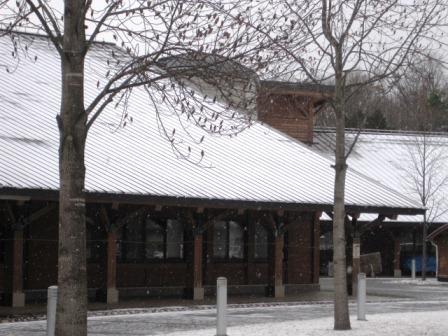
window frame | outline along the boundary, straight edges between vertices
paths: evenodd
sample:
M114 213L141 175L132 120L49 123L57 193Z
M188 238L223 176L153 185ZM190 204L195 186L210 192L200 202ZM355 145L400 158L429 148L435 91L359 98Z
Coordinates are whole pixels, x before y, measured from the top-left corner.
M226 219L224 220L212 221L212 259L214 262L239 263L247 261L247 232L245 223L242 223L233 219ZM234 222L239 226L242 231L243 237L242 256L241 258L229 257L230 251L230 222ZM220 257L215 255L215 223L225 223L225 257Z

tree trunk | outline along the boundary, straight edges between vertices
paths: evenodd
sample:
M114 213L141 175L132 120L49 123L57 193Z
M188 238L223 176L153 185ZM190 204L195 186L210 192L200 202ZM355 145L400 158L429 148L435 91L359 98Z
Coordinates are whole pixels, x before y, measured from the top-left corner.
M86 135L87 137L86 118L84 106L84 61L85 39L83 14L83 1L65 1L64 20L63 54L61 58L62 76L62 90L61 111L58 117L58 123L60 134L59 161L60 179L59 214L58 291L56 326L56 336L87 336L87 295L86 272L86 248L85 197L84 193L85 173L84 158Z
M344 82L342 71L342 53L338 49L336 52L336 69L334 106L336 118L336 142L335 165L334 204L333 233L334 255L333 254L334 270L334 330L346 330L351 328L350 323L348 305L346 257L345 222L345 179L346 175L345 140L345 107Z

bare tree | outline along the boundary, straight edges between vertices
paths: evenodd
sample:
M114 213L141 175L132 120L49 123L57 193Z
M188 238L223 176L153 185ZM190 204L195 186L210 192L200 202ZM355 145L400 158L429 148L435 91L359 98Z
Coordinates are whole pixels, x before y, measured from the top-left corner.
M0 5L0 34L10 35L14 48L13 57L19 59L20 51L27 48L19 34L14 33L15 29L43 33L47 35L61 62L61 77L62 85L60 113L56 116L60 136L59 161L60 173L58 279L59 292L58 297L56 335L87 335L87 313L85 195L84 190L86 169L84 163L86 137L94 122L112 101L123 105L123 125L131 119L126 110L128 98L137 87L144 89L148 96L148 102L156 110L161 103L211 133L232 134L239 132L251 122L254 105L251 101L257 78L245 65L254 65L255 72L264 66L260 60L259 51L263 44L263 38L252 39L248 32L249 28L234 20L229 20L232 13L244 10L235 5L229 11L221 6L220 16L211 5L212 1L166 0L157 1L111 0L105 2L65 0L61 8L59 1L35 0L1 0ZM98 92L93 99L85 100L84 93L85 76L84 61L95 46L95 40L113 40L119 48L113 48L106 60L108 70L97 84ZM158 115L162 132L172 144L177 155L189 159L192 148L181 150L181 142L177 142L175 129L167 129ZM244 7L245 11L250 12L250 7ZM221 109L215 109L216 104L220 105ZM199 144L203 139L195 139Z
M447 205L448 201L445 196L448 191L448 173L446 170L446 165L448 161L448 154L446 151L447 142L435 134L424 132L418 134L409 136L407 143L407 152L402 160L406 163L398 168L404 171L404 181L410 192L417 196L420 201L422 206L427 209L423 219L422 228L422 280L426 280L427 252L427 246L426 246L428 230L433 223L448 213Z
M374 82L366 85L353 92L347 99L346 106L346 127L353 129L388 129L388 124L386 117L390 109L390 96L387 88L382 82ZM326 105L317 113L315 123L320 126L327 127L335 127L335 116L331 105ZM349 86L353 83L363 82L362 73L355 73L348 81Z
M446 107L443 101L443 93L446 89L446 83L443 74L442 62L438 60L433 56L422 55L407 70L398 77L394 92L396 109L400 111L405 111L406 115L400 115L400 128L416 130L421 132L409 137L406 156L402 159L408 163L397 168L405 171L405 184L412 193L417 196L423 207L428 209L424 217L422 225L422 279L426 280L427 256L427 250L426 237L431 224L447 212L444 196L444 190L448 185L448 174L445 167L448 157L443 142L436 135L428 133L443 127L448 117Z
M347 110L347 100L353 93L366 85L391 77L410 62L420 52L438 44L438 30L442 21L446 15L445 0L417 0L412 2L404 0L379 1L375 0L307 0L303 1L283 0L269 0L270 8L266 5L260 9L262 22L255 22L243 13L236 18L248 24L261 35L275 42L276 47L270 50L281 61L274 64L279 77L297 80L306 80L316 84L334 82L334 90L331 105L335 116L336 134L333 235L334 247L334 282L335 286L334 311L334 328L338 330L350 329L346 275L345 230L344 226L345 210L345 179L347 168L346 160L351 151L345 149L345 121ZM350 83L348 78L359 71L362 75L359 82Z
M448 127L448 108L446 104L446 94L448 87L441 58L433 55L422 55L415 59L414 63L404 71L400 72L397 76L392 93L394 97L394 104L398 114L395 116L397 127L401 129L420 131L434 131L443 130L444 127Z

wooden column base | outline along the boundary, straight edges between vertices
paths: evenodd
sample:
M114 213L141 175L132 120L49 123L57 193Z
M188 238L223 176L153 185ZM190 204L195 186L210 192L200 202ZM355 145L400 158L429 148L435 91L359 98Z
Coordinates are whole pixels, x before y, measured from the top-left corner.
M119 301L119 291L115 288L107 288L107 296L106 300L107 304L111 304L118 303Z
M283 285L276 285L274 288L274 297L277 298L284 298L285 296L285 286Z
M402 277L402 273L401 269L394 269L394 277L396 278L400 278Z
M199 301L204 300L205 292L203 287L195 287L193 290L193 300L195 301Z
M272 296L276 298L281 298L285 297L285 287L283 277L283 258L284 236L280 235L274 238L273 246L271 248L269 258L269 281L268 288L267 292L268 296Z
M12 307L24 307L25 305L25 293L21 292L13 292L12 295Z

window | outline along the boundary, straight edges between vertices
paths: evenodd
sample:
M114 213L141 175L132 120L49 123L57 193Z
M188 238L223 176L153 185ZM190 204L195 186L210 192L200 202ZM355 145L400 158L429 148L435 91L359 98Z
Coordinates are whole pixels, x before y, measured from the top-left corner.
M215 223L214 221L213 232L213 253L214 257L219 258L225 258L227 254L227 223L223 221L216 221Z
M139 222L131 223L126 225L124 244L125 246L125 251L124 256L127 261L136 261L141 258L141 249L143 241L141 226Z
M184 246L183 242L184 240L184 230L183 225L179 220L174 220L168 219L166 226L166 258L183 258L183 252Z
M229 229L229 258L235 258L242 259L244 256L244 233L242 228L238 223L231 221L228 223Z
M145 244L145 259L163 259L164 255L164 229L161 224L157 223L153 220L147 218L146 221Z
M136 262L148 260L183 259L184 255L184 225L179 221L174 219L162 220L156 219L149 216L136 222L127 224L123 231L124 240L122 256L125 261Z
M244 230L242 226L238 223L234 221L215 221L213 227L213 255L215 258L228 259L244 259Z
M265 226L261 223L260 222L256 222L255 226L254 249L254 258L257 259L267 259L268 257L268 231Z

